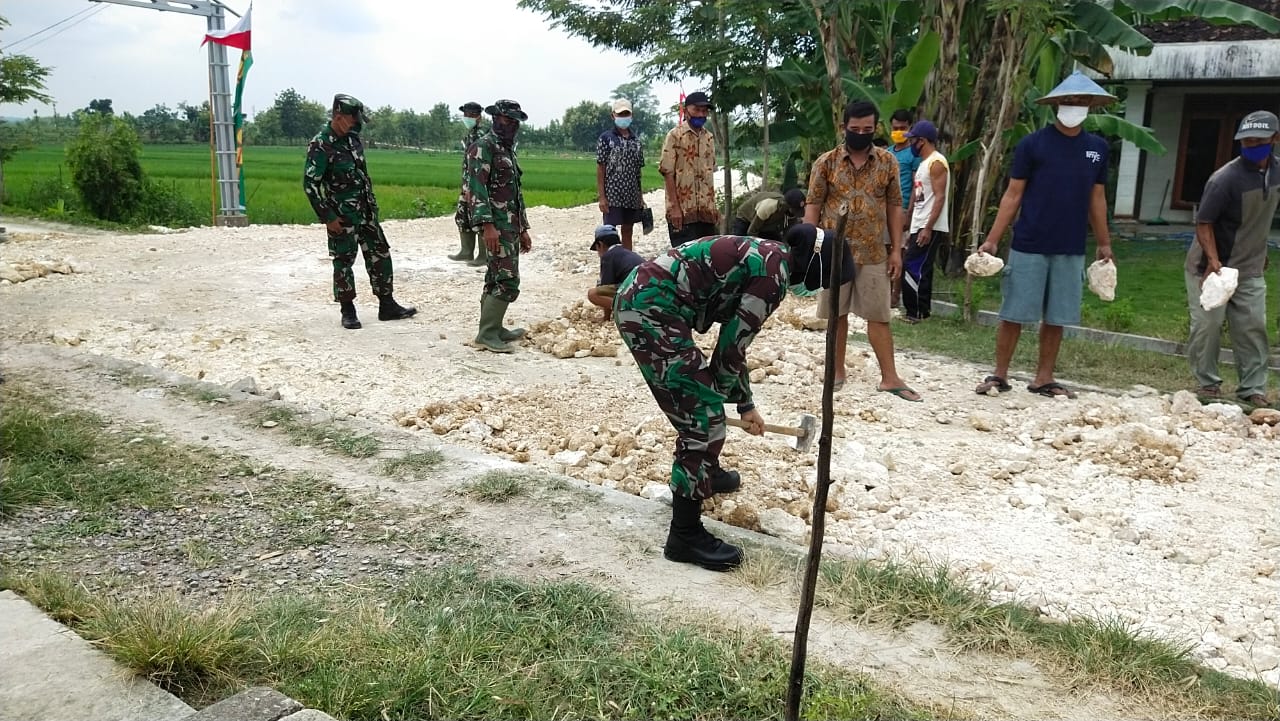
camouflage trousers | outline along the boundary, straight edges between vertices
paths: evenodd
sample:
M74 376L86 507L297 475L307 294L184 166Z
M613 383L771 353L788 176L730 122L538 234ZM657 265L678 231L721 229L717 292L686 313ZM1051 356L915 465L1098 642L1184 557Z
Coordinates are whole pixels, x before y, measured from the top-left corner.
M518 234L507 230L499 230L499 243L500 247L498 253L489 253L483 293L497 298L508 303L515 302L519 295L519 267L520 243ZM481 234L479 241L484 242Z
M470 231L475 229L471 222L470 217L469 207L464 194L460 193L457 203L454 220L459 229L463 231Z
M336 302L352 301L356 296L353 268L358 249L362 254L374 296L391 296L393 292L393 269L390 248L380 224L376 221L364 221L352 226L345 226L340 234L328 233L328 250L333 264L333 294Z
M694 341L692 329L678 314L659 306L637 304L628 292L615 298L613 318L622 338L634 357L656 401L678 434L670 482L673 493L696 500L711 498L710 472L717 468L726 433L724 405L725 397L717 388L711 371L702 352Z

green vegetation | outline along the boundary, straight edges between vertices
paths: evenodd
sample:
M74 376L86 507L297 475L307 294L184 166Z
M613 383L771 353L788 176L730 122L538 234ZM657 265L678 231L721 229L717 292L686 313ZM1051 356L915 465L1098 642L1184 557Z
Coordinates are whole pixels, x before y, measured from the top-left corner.
M491 470L481 475L466 485L463 490L465 494L481 501L498 503L507 501L520 496L527 495L530 490L529 478L523 473L499 470Z
M446 459L442 451L432 449L427 451L417 452L411 452L399 457L386 460L379 467L380 472L388 476L399 477L415 481L425 480L431 473L443 465Z
M1193 241L1187 232L1164 240L1137 240L1118 238L1112 241L1118 275L1116 300L1110 303L1104 302L1086 288L1082 310L1082 324L1087 327L1138 334L1184 343L1190 326L1183 269L1188 246ZM998 311L1001 302L1000 275L973 279L973 297L978 310ZM959 304L963 303L965 278L947 278L938 270L935 274L934 299ZM1280 295L1268 294L1268 317L1280 318ZM1280 250L1269 248L1269 262L1273 266L1280 261ZM1094 246L1091 238L1085 260L1091 264L1094 256ZM1229 340L1224 334L1224 347L1229 347Z
M100 596L50 574L5 579L4 585L15 589L149 679L195 704L216 700L246 685L267 683L299 701L340 718L377 721L388 718L780 718L790 658L786 646L762 633L706 626L677 625L640 616L611 595L579 583L525 583L455 568L413 577L381 601L356 593L228 599L208 608L168 594L129 600ZM808 718L877 719L946 718L939 712L914 708L849 672L811 661L808 672L805 710Z
M307 422L299 418L293 410L282 406L276 406L267 409L257 416L260 425L269 428L279 427L295 445L313 446L325 449L331 449L343 455L355 458L366 458L377 454L381 449L381 444L375 437L357 433L333 424L320 424Z
M461 153L423 152L371 149L366 153L383 220L450 215L455 209L461 177ZM316 223L300 185L305 152L303 147L249 147L244 151L248 215L254 224ZM77 220L75 192L70 189L63 148L45 145L21 153L4 165L6 187L5 210L41 214L62 220ZM594 155L527 151L520 156L526 201L529 206L571 207L593 202L597 193ZM148 179L209 213L202 219L207 225L214 211L210 177L209 148L199 145L143 145L140 163ZM645 168L644 183L647 190L661 186L655 161Z
M942 567L913 567L888 562L830 561L823 564L817 602L850 619L904 626L917 621L929 621L945 629L951 642L962 648L1001 652L1036 659L1061 672L1071 684L1079 686L1104 686L1159 703L1188 716L1205 715L1217 718L1276 718L1280 711L1280 694L1262 682L1239 679L1204 668L1191 658L1190 647L1155 637L1115 618L1094 619L1082 618L1063 623L1043 618L1035 609L1009 603L991 604L984 592L972 590L967 580Z
M0 516L7 516L27 507L72 504L81 511L80 525L99 525L120 506L157 506L169 501L174 483L193 480L203 463L194 456L176 460L169 445L145 433L133 436L105 434L102 420L80 412L60 412L7 383L0 387L5 412L0 415L0 463L5 475L0 487ZM137 462L123 463L119 458L126 453Z

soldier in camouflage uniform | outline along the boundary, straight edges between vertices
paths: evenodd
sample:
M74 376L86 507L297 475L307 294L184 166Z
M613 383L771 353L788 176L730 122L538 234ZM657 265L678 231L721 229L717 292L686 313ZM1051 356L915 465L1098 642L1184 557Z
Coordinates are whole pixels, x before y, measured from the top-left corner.
M379 222L378 208L367 169L359 132L367 119L363 104L352 96L338 93L333 100L331 119L311 141L308 148L303 183L304 191L318 219L327 227L328 248L333 264L333 296L341 306L341 320L343 328L356 329L361 327L354 305L355 292L353 266L358 248L362 253L374 295L379 298L379 320L396 320L410 317L416 313L416 308L400 306L393 298L393 269L390 248Z
M753 401L746 360L748 346L783 299L789 285L803 294L826 283L832 243L822 244L813 225L797 225L788 232L785 243L740 236L710 236L684 244L640 266L619 286L614 304L614 321L659 405L678 433L670 483L673 494L673 517L663 555L670 560L691 563L713 570L730 570L741 563L741 550L712 536L701 524L701 502L715 493L737 490L740 476L719 466L719 457L725 438L725 403L733 403L752 434L762 435L764 422ZM707 333L714 323L721 324L715 350L708 363L692 334ZM851 257L845 267L853 271Z
M470 145L467 151L465 176L471 223L481 228L489 256L481 305L479 332L474 342L479 348L507 354L515 349L508 342L524 337L524 329L504 329L503 322L507 308L519 295L519 255L530 250L532 246L521 186L521 173L514 148L520 124L528 118L517 101L499 100L484 110L493 118L491 129Z
M477 230L470 217L469 202L466 180L466 152L470 145L484 135L488 127L481 117L483 108L480 104L473 101L459 107L459 111L463 113L463 122L468 129L461 142L463 152L462 169L462 183L455 216L455 222L458 226L461 244L460 252L446 256L452 260L465 262L469 265L478 267L487 265L487 250L484 243L480 243L477 256Z

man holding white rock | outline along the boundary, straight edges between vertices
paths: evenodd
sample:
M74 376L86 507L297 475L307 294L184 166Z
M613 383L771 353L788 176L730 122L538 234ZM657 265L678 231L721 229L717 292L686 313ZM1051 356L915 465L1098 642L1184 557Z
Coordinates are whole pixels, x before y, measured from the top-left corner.
M1267 406L1268 348L1265 271L1267 256L1267 239L1280 199L1280 178L1274 146L1280 138L1280 121L1272 112L1256 111L1244 117L1234 138L1240 143L1240 155L1214 172L1204 188L1196 217L1196 243L1190 247L1184 268L1191 322L1186 354L1202 400L1221 398L1221 376L1217 373L1222 323L1227 322L1238 376L1236 396L1250 406ZM1201 304L1201 288L1207 275L1217 273L1225 266L1238 270L1238 287L1225 304L1206 310Z

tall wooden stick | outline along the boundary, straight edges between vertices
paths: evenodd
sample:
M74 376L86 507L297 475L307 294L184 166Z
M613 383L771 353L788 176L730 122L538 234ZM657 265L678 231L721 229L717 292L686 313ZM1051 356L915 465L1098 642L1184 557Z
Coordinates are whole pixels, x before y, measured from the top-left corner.
M820 434L816 484L811 520L811 536L794 637L791 667L787 691L785 717L786 721L798 721L803 691L804 674L807 656L807 642L825 530L825 510L829 492L834 408L833 402L837 343L846 340L836 337L837 320L839 316L842 267L845 249L844 232L848 219L848 204L842 204L834 236L823 240L831 246L831 263L828 293L829 307L822 399L822 422Z

